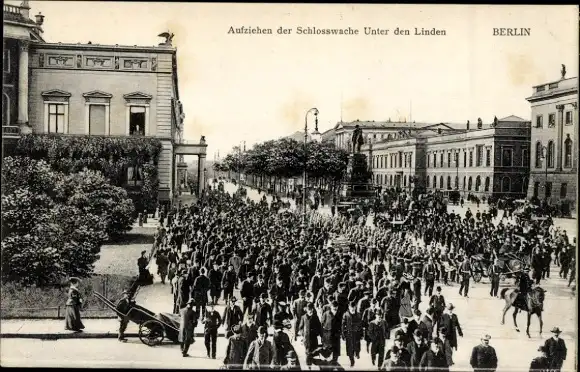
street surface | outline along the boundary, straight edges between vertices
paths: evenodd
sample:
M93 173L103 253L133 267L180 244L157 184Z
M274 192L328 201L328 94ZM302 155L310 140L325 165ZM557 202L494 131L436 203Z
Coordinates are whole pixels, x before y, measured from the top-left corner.
M453 355L455 364L450 370L455 371L471 370L469 363L472 348L480 342L480 338L486 334L492 335L490 343L496 350L499 361L498 371L518 371L527 370L530 362L536 355L538 346L551 336L550 329L557 326L564 332L560 335L567 344L568 356L562 371L573 371L575 366L576 335L575 308L576 300L571 289L567 285L567 281L558 277L559 268L552 264L551 279L542 281L540 285L547 290L543 316L544 323L543 334L539 335L539 323L536 317L532 317L530 329L531 339L525 335L526 313L520 313L517 318L520 332L516 331L512 320L513 308L507 312L505 325L500 325L504 301L489 296L489 282L486 277L479 283L471 282L468 299L458 295L459 284L448 286L438 283L443 289L442 293L448 303L453 303L465 336L459 339L459 348ZM218 337L217 360L207 359L203 338L198 338L190 350L191 358L182 358L178 346L169 343L152 349L135 338L123 344L113 339L44 341L25 339L2 339L0 357L3 366L40 367L163 368L202 368L215 369L221 366L228 341L222 337ZM156 277L156 283L141 289L137 297L138 303L155 312L172 312L173 298L168 284L162 285ZM356 362L354 369L376 369L372 365L363 341L361 356ZM344 343L342 343L342 354L338 362L346 369L350 369ZM304 348L296 341L294 344L301 364L305 368ZM248 197L258 200L263 196L248 187ZM506 279L499 288L513 286L512 279ZM465 213L466 207L450 206L457 213ZM424 295L420 308L424 312L429 299ZM225 191L234 192L237 187L228 183ZM221 313L224 307L223 301L215 308ZM575 228L563 227L571 236ZM322 213L330 213L328 206L322 209ZM156 270L154 263L149 269L155 274ZM473 213L477 211L474 205L469 205ZM202 326L194 331L203 332ZM487 206L482 203L480 210ZM234 295L239 298L239 290ZM312 366L316 371L319 366ZM387 348L392 344L388 341Z

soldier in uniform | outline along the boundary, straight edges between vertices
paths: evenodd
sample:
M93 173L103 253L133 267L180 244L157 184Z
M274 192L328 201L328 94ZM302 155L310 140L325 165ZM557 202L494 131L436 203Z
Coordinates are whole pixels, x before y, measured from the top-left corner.
M489 270L488 275L490 278L491 287L490 292L490 296L493 297L497 297L499 288L500 280L501 269L499 265L499 260L495 259L493 264L491 265Z
M361 315L356 308L356 303L352 302L349 305L349 311L344 314L342 321L342 337L346 344L347 354L350 360L351 366L352 368L355 363L355 357L360 359L360 351L361 347L360 343L362 334L362 326L361 328L362 319Z
M468 293L469 289L471 273L471 267L469 257L465 257L460 267L459 274L461 278L461 285L459 291L459 295L463 296L468 297Z
M215 360L216 356L217 332L222 323L222 319L219 313L216 311L213 303L210 302L208 312L207 310L205 316L202 322L204 325L204 335L205 345L207 353L207 356L209 359L211 351L211 358Z

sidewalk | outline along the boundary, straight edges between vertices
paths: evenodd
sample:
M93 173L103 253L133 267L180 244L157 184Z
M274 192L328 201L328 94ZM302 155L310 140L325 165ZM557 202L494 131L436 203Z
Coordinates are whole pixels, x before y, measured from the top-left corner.
M0 322L0 338L16 338L39 339L70 339L91 338L95 339L102 338L117 338L119 323L118 319L81 319L86 328L80 333L75 333L64 329L65 321L61 320L37 319L2 319ZM126 337L138 337L139 326L137 324L130 322L125 333ZM199 321L195 331L195 337L204 337L203 326ZM218 329L218 337L225 337L225 330L223 326ZM273 329L269 329L269 334L273 335Z

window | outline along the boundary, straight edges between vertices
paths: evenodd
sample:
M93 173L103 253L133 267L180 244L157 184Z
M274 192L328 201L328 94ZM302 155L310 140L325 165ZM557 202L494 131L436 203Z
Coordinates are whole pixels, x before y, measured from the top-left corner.
M468 180L468 191L471 191L472 189L472 177L470 176Z
M448 153L447 156L447 167L451 167L451 153Z
M548 116L548 127L555 127L556 117L555 113L550 113Z
M540 182L534 182L533 195L536 199L537 198L539 194Z
M94 135L102 135L106 134L106 118L107 114L106 105L102 105L90 104L89 107L89 134Z
M554 89L558 88L558 83L550 83L548 87L550 89Z
M48 105L48 133L65 133L65 122L66 124L65 115L65 105L61 103L52 103Z
M529 180L528 178L524 177L522 183L522 192L527 193L528 186Z
M401 167L402 163L403 163L402 158L403 155L402 152L399 152L398 166Z
M535 148L535 167L537 168L541 168L542 166L542 146L541 142L537 142Z
M547 166L550 168L554 167L554 143L553 141L549 141L548 143L547 150Z
M569 168L573 167L572 166L572 141L569 137L565 140L564 145L564 167Z
M393 183L393 177L391 174L390 177L389 183L392 187Z
M413 165L412 158L413 160L413 153L409 153L409 167L411 168Z
M561 186L560 193L560 197L561 199L565 199L567 195L567 183L562 183Z
M523 149L522 147L522 162L520 163L523 165L521 166L526 168L529 167L529 153L528 148L524 147Z
M436 168L437 166L437 161L436 154L433 154L433 167Z
M444 155L442 152L440 155L440 166L443 167L444 167Z
M10 49L6 48L4 48L3 59L3 72L8 73L10 73Z
M503 167L510 167L514 164L512 162L513 158L512 156L513 154L513 149L510 147L502 147L502 156L501 163Z
M572 111L566 111L565 116L565 124L567 125L571 125L573 124L573 120Z
M469 167L473 167L473 153L471 150L469 153Z
M551 197L552 189L552 182L547 182L545 186L545 197L546 199Z
M545 90L545 86L540 86L536 87L536 92L541 92Z
M130 106L129 131L129 135L138 135L145 136L145 115L146 111L145 107L139 106Z
M448 176L447 179L447 189L452 189L451 176Z
M426 177L426 187L429 188L430 186L430 178L428 177Z
M482 145L478 145L476 148L476 166L479 167L483 165L483 147Z
M404 175L403 179L403 183L406 188L407 185L407 175Z
M127 184L131 186L137 186L142 185L143 181L143 171L141 166L139 165L135 165L137 166L129 166L127 170Z
M433 188L436 189L437 189L437 180L436 176L433 176Z
M458 190L459 188L459 178L457 175L455 178L455 189Z
M465 190L466 186L466 176L464 176L462 187L463 190Z
M490 167L491 165L491 149L487 148L489 149L486 149L486 167Z
M543 115L537 115L536 118L536 128L542 128L543 126Z
M440 176L440 182L439 184L441 189L444 189L444 180L443 176Z
M511 180L510 178L506 176L507 177L503 177L502 182L502 192L510 192L511 190Z
M485 182L484 191L487 192L489 191L490 185L490 178L488 177L486 177Z
M390 164L390 168L393 168L393 157L391 153L389 156Z
M463 167L466 168L467 166L467 154L464 150L463 154L464 152L464 163Z
M384 168L385 163L384 160L384 156L380 156L380 168Z
M9 96L5 93L3 93L2 96L2 124L5 125L9 125L11 124L10 117L10 108L11 108Z
M478 176L476 177L475 186L475 191L480 191L481 184L481 180L480 176Z

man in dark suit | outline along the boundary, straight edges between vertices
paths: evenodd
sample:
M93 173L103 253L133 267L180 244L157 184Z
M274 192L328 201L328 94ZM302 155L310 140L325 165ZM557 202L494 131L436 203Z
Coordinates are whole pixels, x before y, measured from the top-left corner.
M382 366L384 360L386 340L389 338L389 332L388 326L383 318L383 311L379 308L375 313L375 318L369 325L368 332L368 336L370 340L371 361L373 365L377 365L380 369ZM375 360L377 360L377 364L375 364ZM378 354L378 361L377 359Z
M306 306L306 314L303 315L300 321L299 330L302 337L302 342L304 346L306 354L306 364L310 367L313 362L313 358L317 350L319 350L318 337L322 334L322 329L320 321L312 303L308 303Z
M463 261L460 266L459 273L459 274L461 278L461 283L459 291L459 294L468 297L468 293L469 289L471 273L471 267L469 257L465 257Z
M268 327L269 323L271 324L273 322L273 318L272 309L270 305L267 301L267 294L263 292L256 307L255 316L255 322L258 327L263 326Z
M248 273L247 279L243 281L240 292L240 296L242 297L243 309L242 307L243 314L251 312L253 307L254 299L254 273Z
M357 312L356 303L352 302L349 305L349 311L343 315L342 324L342 337L346 344L346 349L352 368L355 363L355 355L357 359L360 357L362 330L361 322L362 324L362 319L361 314Z
M493 372L497 369L498 361L496 353L494 348L489 345L489 341L492 337L486 334L482 339L482 343L478 345L473 348L470 360L470 364L474 370L474 372Z
M488 274L490 278L491 287L490 292L490 296L493 297L497 297L499 288L500 280L501 269L499 266L499 260L495 258L494 264L490 266L490 268Z
M422 333L419 329L415 329L413 333L413 339L406 347L409 352L410 356L410 370L418 372L419 370L419 365L423 355L429 348L427 344L423 339Z
M306 293L305 289L301 289L298 294L298 298L293 301L291 309L292 314L295 320L294 331L294 340L295 342L298 338L300 323L303 316L306 312L306 308L307 302L305 297Z
M181 322L180 320L179 338L178 340L181 344L181 350L183 357L189 356L188 351L191 344L195 342L194 337L194 330L197 324L197 313L193 310L193 306L194 300L190 299L187 303L186 307L180 310Z
M223 362L227 369L232 369L237 370L243 367L244 360L246 356L248 348L248 343L241 335L240 325L237 325L232 328L233 336L229 337L224 362Z
M435 266L432 258L429 258L427 264L424 268L423 274L423 278L425 279L426 286L425 284L425 291L424 295L427 295L432 296L435 279Z
M546 351L547 357L550 363L550 370L559 372L562 368L563 363L566 359L567 355L567 349L564 341L559 337L561 332L558 327L554 327L551 331L553 335L550 339L546 340L544 346Z
M216 358L217 332L222 323L222 319L218 311L216 311L213 303L210 303L208 311L207 311L203 320L204 326L204 335L205 345L207 353L207 357L209 358L211 353L211 358L214 359Z
M210 279L206 275L207 272L204 266L200 271L200 275L196 278L191 289L191 298L195 299L197 313L204 318L206 310L206 306L208 302L208 292L210 288Z
M228 302L225 308L222 316L223 322L225 325L226 333L226 337L230 337L232 332L234 327L241 324L243 320L243 314L241 308L237 304L237 300L235 297L231 297Z

